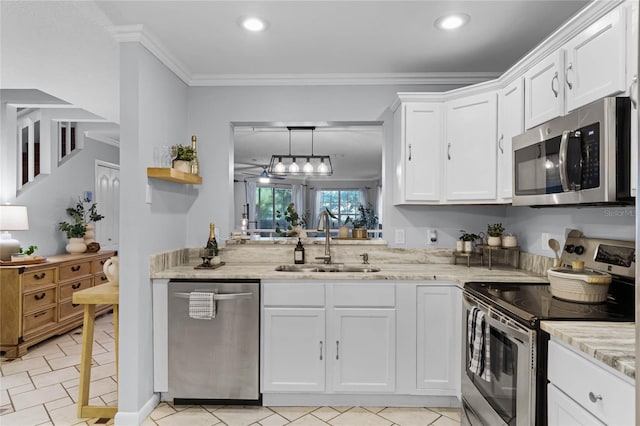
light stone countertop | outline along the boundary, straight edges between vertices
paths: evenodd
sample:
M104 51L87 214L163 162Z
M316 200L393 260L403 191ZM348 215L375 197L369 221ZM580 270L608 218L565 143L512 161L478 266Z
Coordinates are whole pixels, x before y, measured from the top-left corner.
M269 263L228 263L219 268L212 270L194 269L195 263L171 267L151 273L151 279L250 279L273 280L321 280L325 281L338 280L425 280L452 281L461 284L471 281L539 282L549 282L545 277L509 267L494 267L491 271L487 267L444 264L377 264L373 263L368 266L381 268L379 272L367 273L333 272L279 272L274 269L279 264ZM352 267L359 264L345 264Z
M635 380L635 323L571 321L541 321L541 328L552 336L591 357L618 371L631 379Z

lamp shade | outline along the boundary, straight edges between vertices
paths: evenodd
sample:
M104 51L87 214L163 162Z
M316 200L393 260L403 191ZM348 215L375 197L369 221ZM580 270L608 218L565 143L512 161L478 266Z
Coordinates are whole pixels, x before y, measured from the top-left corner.
M26 206L9 205L0 205L0 231L20 231L29 229L28 221L27 208Z

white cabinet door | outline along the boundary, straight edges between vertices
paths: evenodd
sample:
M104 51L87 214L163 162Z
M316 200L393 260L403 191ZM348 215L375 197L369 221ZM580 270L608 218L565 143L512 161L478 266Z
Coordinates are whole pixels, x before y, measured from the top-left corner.
M325 308L264 308L264 321L263 334L264 354L263 391L325 391L325 361L326 357L325 336Z
M578 425L604 425L604 424L556 387L552 384L548 384L548 426L555 426Z
M522 78L518 79L503 89L498 92L498 177L497 181L498 191L498 197L501 201L508 202L512 199L512 175L513 171L512 160L512 138L524 132L524 87Z
M525 127L528 129L554 118L564 114L564 50L559 50L532 67L524 76L525 86Z
M455 100L446 103L446 149L445 155L446 181L446 200L455 202L466 201L496 201L496 150L497 116L496 93L492 92Z
M568 42L564 47L566 51L565 76L566 100L567 111L571 111L601 98L624 92L627 88L625 79L627 50L626 45L626 35L625 8L619 7L597 21Z
M441 165L442 123L442 104L435 102L408 102L400 105L395 114L394 120L395 144L398 186L397 186L398 194L394 194L394 204L401 204L413 202L440 202L442 169Z
M629 1L627 5L627 73L627 96L631 97L632 102L631 121L631 185L630 187L632 196L637 196L638 163L638 67L639 13L638 11L639 5L638 1Z
M326 351L332 364L333 376L333 390L338 391L381 392L394 392L395 388L395 309L351 309L335 308L332 313L333 333L330 348Z
M416 389L440 390L444 393L455 394L459 388L461 359L461 309L460 290L452 286L442 286L427 285L416 287L416 299L417 307L416 324L416 350L417 356Z

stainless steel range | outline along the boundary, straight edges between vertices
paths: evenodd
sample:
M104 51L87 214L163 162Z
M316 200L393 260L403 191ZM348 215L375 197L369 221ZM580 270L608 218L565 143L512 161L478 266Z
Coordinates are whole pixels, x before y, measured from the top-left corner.
M463 425L547 425L546 367L548 334L540 329L540 320L634 321L635 263L634 242L586 238L578 231L571 231L565 244L561 260L561 267L570 268L573 261L584 261L585 270L607 272L612 275L607 301L595 305L568 301L552 297L549 284L541 283L496 283L472 282L465 285L463 296L463 321L465 325L462 382Z

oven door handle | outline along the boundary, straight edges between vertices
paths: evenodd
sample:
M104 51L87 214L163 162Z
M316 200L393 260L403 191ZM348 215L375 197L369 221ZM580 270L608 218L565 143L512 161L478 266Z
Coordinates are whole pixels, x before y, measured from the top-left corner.
M529 334L531 330L521 326L507 317L497 313L486 305L465 294L463 298L464 304L467 310L475 306L484 312L487 323L491 326L503 332L508 336L516 340L525 346L525 340L529 340Z
M559 151L559 168L561 185L564 192L568 192L570 190L569 186L569 182L567 170L568 165L567 162L568 144L570 131L564 130L562 134Z

